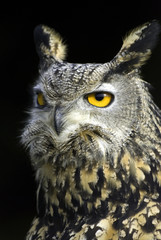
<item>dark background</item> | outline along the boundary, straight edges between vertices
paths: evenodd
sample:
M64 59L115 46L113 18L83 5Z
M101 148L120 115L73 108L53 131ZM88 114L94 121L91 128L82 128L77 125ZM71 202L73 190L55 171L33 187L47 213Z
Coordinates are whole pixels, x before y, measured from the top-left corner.
M30 165L30 161L27 154L20 143L20 137L27 115L25 112L32 102L30 88L37 76L38 56L37 58L33 40L33 30L36 25L41 23L46 24L56 29L63 37L68 46L68 56L67 60L71 62L105 62L111 60L121 47L123 37L127 31L149 20L156 19L161 22L161 0L155 0L149 1L148 0L141 3L136 1L94 1L90 3L77 2L73 1L69 6L69 2L57 4L54 1L50 3L40 1L38 6L31 6L17 7L8 6L0 9L0 106L0 142L1 140L0 172L0 240L21 240L25 238L25 235L35 214L35 193L36 187L34 179L34 174ZM143 78L152 84L154 88L152 94L156 103L161 107L161 38L151 58L142 70Z

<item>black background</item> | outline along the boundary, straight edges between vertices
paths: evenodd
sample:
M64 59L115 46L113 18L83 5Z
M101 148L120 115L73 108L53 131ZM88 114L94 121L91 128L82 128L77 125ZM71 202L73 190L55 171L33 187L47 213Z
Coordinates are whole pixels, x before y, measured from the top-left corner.
M58 3L54 2L41 2L36 6L31 6L17 7L13 6L2 7L0 11L0 117L0 142L1 140L0 162L0 240L21 240L25 238L25 235L35 214L35 194L36 186L33 173L28 155L20 143L20 136L27 116L25 112L32 102L32 97L30 92L30 88L37 76L38 58L35 49L33 38L33 30L35 26L41 23L46 24L54 28L62 35L68 46L68 56L67 60L71 62L106 62L112 59L119 50L121 46L123 36L131 29L149 20L156 19L161 22L161 0L155 0L147 1L138 1L109 1L77 2L73 1L71 4L62 2ZM152 94L156 103L161 107L161 38L151 58L142 70L143 78L150 82L153 86Z

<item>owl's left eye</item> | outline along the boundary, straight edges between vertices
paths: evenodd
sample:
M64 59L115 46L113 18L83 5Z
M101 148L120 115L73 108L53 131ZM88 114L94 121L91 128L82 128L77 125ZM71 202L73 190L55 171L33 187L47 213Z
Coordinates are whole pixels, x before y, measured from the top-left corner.
M37 102L38 106L43 107L46 105L46 102L42 92L38 92L40 93L37 93Z
M107 107L111 103L113 99L113 95L111 93L107 92L95 92L88 94L87 97L88 102L92 105L97 107L104 108L102 107Z

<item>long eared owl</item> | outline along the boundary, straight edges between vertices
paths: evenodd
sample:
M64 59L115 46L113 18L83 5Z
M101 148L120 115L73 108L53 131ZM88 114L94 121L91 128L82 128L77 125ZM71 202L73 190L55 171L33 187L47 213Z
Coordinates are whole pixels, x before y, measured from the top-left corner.
M28 149L38 185L37 192L37 214L27 235L27 240L114 240L132 239L147 240L161 239L161 112L153 101L149 92L149 84L141 79L140 68L150 56L151 52L155 45L161 30L156 20L145 24L135 29L126 36L119 52L111 61L103 64L90 63L84 64L69 63L65 61L66 47L59 34L52 29L44 25L37 26L34 32L36 47L40 59L39 76L33 88L33 104L27 124L22 135L22 142Z

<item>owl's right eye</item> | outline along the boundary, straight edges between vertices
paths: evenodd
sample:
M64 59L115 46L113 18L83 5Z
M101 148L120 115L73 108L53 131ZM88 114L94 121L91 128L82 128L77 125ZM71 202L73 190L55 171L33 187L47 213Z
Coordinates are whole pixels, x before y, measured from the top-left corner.
M42 92L38 92L40 93L37 93L37 102L38 106L43 107L47 104L46 103L44 96Z

